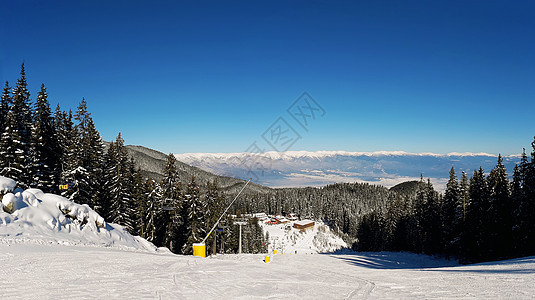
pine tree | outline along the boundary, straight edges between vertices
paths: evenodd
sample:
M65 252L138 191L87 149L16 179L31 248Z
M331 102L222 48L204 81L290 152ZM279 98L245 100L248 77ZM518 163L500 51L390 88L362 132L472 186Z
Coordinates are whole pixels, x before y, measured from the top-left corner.
M76 168L80 165L77 146L79 138L75 127L73 121L72 111L66 112L62 111L58 105L55 112L54 118L56 133L56 138L58 142L60 153L59 155L61 172L60 179L60 184L65 185L70 185L69 189L61 191L61 195L72 200L72 196L76 191L74 184L75 179L74 176Z
M124 141L119 133L115 142L110 144L106 158L106 186L108 190L107 194L110 202L109 214L105 208L102 209L105 214L109 215L110 220L114 223L121 225L130 232L134 233L136 215L134 199L132 195L133 187L133 179L134 167L133 163L130 159L124 145Z
M523 182L522 189L523 195L522 206L521 225L523 233L524 247L524 255L535 255L535 137L532 143L531 162L521 162L521 168L520 172L523 173Z
M470 200L469 191L470 187L469 180L465 172L463 171L462 173L460 187L460 193L462 209L462 214L463 222L465 221L466 217L467 206L469 205Z
M146 238L147 236L146 228L149 221L146 214L149 208L149 204L147 198L148 192L148 187L140 169L139 168L133 173L132 182L132 191L131 193L133 202L135 205L135 225L134 232L142 237Z
M488 249L488 242L487 238L488 234L487 220L486 219L490 207L488 186L482 167L479 170L475 171L470 180L470 189L469 187L470 202L467 208L465 227L466 237L465 254L465 258L464 262L476 262L483 261L486 256L486 249Z
M165 215L167 213L162 210L162 193L161 188L158 183L152 180L146 181L147 199L147 209L145 214L145 218L147 221L144 232L146 232L146 239L151 242L155 245L159 247L164 246L167 222Z
M523 191L522 184L523 186L523 179L521 174L520 169L517 163L514 168L513 175L513 181L511 185L511 199L513 224L512 225L512 255L516 257L522 255L522 251L524 242L522 236L522 226L521 228L522 220L521 221L522 213Z
M247 226L250 234L248 246L248 253L258 254L259 253L266 253L267 251L266 241L264 235L262 227L259 225L259 221L257 217L252 217L254 218L249 219Z
M383 251L383 241L384 237L383 230L383 223L384 221L381 216L378 212L374 211L364 216L359 226L358 233L358 242L352 247L356 250L361 251Z
M26 162L23 156L19 155L19 152L22 147L22 144L14 112L10 109L7 114L5 123L6 123L4 130L0 139L0 157L2 157L2 163L0 173L0 175L11 178L17 182L20 187L24 187L24 175L25 169L24 165Z
M458 255L458 251L460 235L460 227L462 219L461 191L455 173L453 166L449 173L449 179L447 183L442 209L444 244L444 249L447 255Z
M200 189L193 177L191 181L186 187L183 201L184 205L182 209L186 208L187 212L187 217L185 221L185 227L187 231L187 242L182 247L182 253L187 254L192 254L192 247L193 243L201 242L207 233L206 228L206 203L200 195Z
M56 134L52 117L47 98L46 88L43 84L36 100L36 102L32 132L32 147L34 151L32 169L34 176L32 186L39 188L47 192L52 192L59 183L59 177L61 172L60 159L60 152L59 145L56 138Z
M206 226L211 228L217 221L223 212L224 210L224 203L223 198L219 189L217 179L212 182L208 182L206 186L206 192L204 197L206 205ZM205 245L212 245L214 241L214 237L218 232L213 232L207 240Z
M0 103L0 174L5 173L4 169L9 168L14 159L15 154L14 149L9 151L8 150L12 143L12 138L8 132L5 137L3 132L6 132L6 127L10 126L12 131L14 128L14 117L12 116L11 124L8 124L7 120L10 109L11 111L12 101L9 84L6 80L6 82Z
M441 213L441 200L438 194L434 189L429 179L425 188L425 194L426 200L424 208L424 217L422 221L423 222L422 226L424 231L423 247L424 253L431 254L442 252L442 231L441 224L442 226Z
M180 253L187 239L186 232L186 225L184 221L187 216L187 210L182 200L180 184L176 168L176 158L171 152L167 158L164 168L164 177L161 184L162 198L164 202L164 206L168 207L168 210L162 212L162 221L165 225L165 234L164 243L173 253Z
M425 220L426 216L427 196L427 187L423 180L423 176L421 173L421 178L419 183L416 197L414 201L414 207L413 218L409 222L412 229L409 233L409 238L411 251L418 253L423 252L425 236Z
M17 156L16 160L20 162L21 173L19 175L17 179L20 186L24 188L28 187L31 181L32 176L31 171L31 164L33 152L31 146L32 116L30 106L30 94L27 88L27 83L25 73L24 62L21 66L21 70L20 77L15 88L12 90L13 98L13 104L11 109L15 123L16 128L12 129L16 131L18 135L18 139L14 145L16 147L15 154Z
M490 193L490 210L487 220L490 221L488 241L489 239L489 259L501 259L508 258L512 250L513 209L510 197L510 191L508 177L501 155L499 155L497 165L490 173L487 179Z
M73 174L77 196L73 198L76 202L88 204L93 207L99 201L102 184L98 179L102 178L103 170L102 171L104 149L102 140L87 109L87 103L83 98L74 117L78 123L75 128L78 134L78 138L76 148L78 148L77 159L78 165Z
M459 259L461 263L464 263L466 256L465 250L467 242L467 227L466 222L467 208L470 204L470 199L469 194L470 190L470 186L468 178L464 170L462 173L460 187L461 206L462 216L461 223L459 231L460 236L459 253Z
M4 130L4 129L6 125L6 120L8 112L9 111L12 104L12 100L10 92L10 87L8 82L6 81L2 96L1 95L0 106L0 137ZM2 159L0 156L0 164Z
M386 204L386 211L384 212L385 228L385 248L399 251L403 244L396 235L401 234L398 228L400 221L403 216L403 200L397 195L392 197ZM348 227L347 231L349 231L350 224L349 221L349 217L347 217L344 227ZM346 211L344 214L350 215Z

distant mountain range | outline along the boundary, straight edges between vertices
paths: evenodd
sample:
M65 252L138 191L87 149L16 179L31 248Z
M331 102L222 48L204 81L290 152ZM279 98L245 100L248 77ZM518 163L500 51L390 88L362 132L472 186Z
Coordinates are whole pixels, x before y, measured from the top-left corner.
M308 152L304 151L289 151L287 152L268 152L259 154L251 153L195 153L175 154L176 158L184 163L218 175L246 179L252 177L254 182L271 187L287 187L320 186L333 183L344 182L366 182L391 187L399 183L412 180L420 180L420 173L426 178L430 178L438 190L444 190L450 168L454 166L459 179L463 170L470 177L474 170L481 166L487 173L496 166L497 156L485 153L452 153L446 154L424 153L409 153L401 151L361 152L329 151ZM504 156L504 163L510 176L514 166L520 159L519 155Z
M411 153L400 151L358 152L332 151L289 151L287 152L267 152L259 154L249 153L196 153L174 154L178 161L177 167L181 181L186 183L194 176L199 184L204 184L209 181L217 180L223 190L232 193L238 191L247 179L252 178L254 183L249 186L248 191L267 191L272 187L289 187L320 186L342 182L365 182L391 187L406 181L419 180L421 173L426 179L430 178L436 189L443 191L448 178L450 167L454 166L459 179L463 170L470 176L480 165L487 173L496 166L497 155L482 153L452 153L446 154L424 153ZM167 154L141 146L126 145L127 150L147 177L157 180L161 180ZM514 166L520 159L519 155L504 156L504 163L510 176Z
M191 178L194 177L197 183L203 185L209 182L216 180L224 192L235 193L244 186L244 180L225 176L217 175L188 164L178 161L177 166L178 176L181 182L185 184L191 181ZM139 167L144 175L149 178L159 181L163 178L163 169L167 159L167 155L161 152L141 146L127 145L126 147L128 152L134 159L137 167ZM266 191L270 188L254 183L248 185L247 191ZM106 141L105 145L110 145Z

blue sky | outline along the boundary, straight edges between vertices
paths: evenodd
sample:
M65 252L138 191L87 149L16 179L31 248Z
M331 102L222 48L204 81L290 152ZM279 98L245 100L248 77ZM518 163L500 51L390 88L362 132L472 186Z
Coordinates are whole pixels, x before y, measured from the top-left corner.
M74 109L84 96L97 126L105 140L113 140L120 131L127 143L147 146L166 152L241 152L257 141L264 150L271 150L261 135L281 116L301 137L290 150L338 150L357 151L402 150L412 152L479 152L514 154L529 146L535 134L534 111L535 103L535 1L146 1L1 1L2 46L0 50L0 80L15 83L24 60L33 100L41 83L46 83L52 107L59 103L63 109ZM312 120L305 131L287 112L287 108L306 90L325 111L325 115Z

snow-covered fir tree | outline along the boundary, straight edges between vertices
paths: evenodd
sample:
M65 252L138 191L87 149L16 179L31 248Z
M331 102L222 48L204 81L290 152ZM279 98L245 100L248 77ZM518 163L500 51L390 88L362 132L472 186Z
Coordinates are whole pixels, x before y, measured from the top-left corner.
M12 89L9 85L8 81L6 81L5 84L1 98L0 103L0 137L3 132L6 125L6 122L7 114L12 104L12 100L10 90ZM2 159L0 156L0 164Z
M2 157L0 175L11 178L18 182L23 182L24 178L25 166L26 161L20 153L22 146L21 138L18 129L15 113L10 109L7 114L6 117L4 130L0 139L0 156ZM24 186L22 183L18 185Z
M54 116L54 121L56 133L56 138L58 142L60 150L60 165L61 170L60 183L63 184L70 182L75 179L70 177L74 170L77 168L78 164L77 152L78 136L73 121L72 111L66 112L61 110L60 106L58 104ZM63 190L62 195L68 197L70 193Z
M146 183L146 187L147 193L146 197L147 201L147 207L144 213L146 222L144 225L144 230L146 239L154 244L158 246L164 246L164 238L166 231L166 226L165 222L164 213L162 209L162 191L160 185L156 181L152 180L148 180Z
M490 250L492 258L501 259L509 258L512 248L513 241L512 238L513 216L513 210L510 193L510 184L507 177L508 177L501 155L499 155L497 165L490 173L487 179L490 193L490 209L488 219L490 219L490 228L488 237Z
M488 248L488 240L486 239L488 230L488 222L486 217L490 208L489 193L487 182L483 169L476 170L470 180L470 186L469 191L470 199L470 203L467 208L465 227L467 244L466 242L466 256L471 258L472 261L481 261L485 255L484 251Z
M444 244L444 249L448 255L458 255L457 251L460 238L460 230L462 215L461 192L454 168L452 167L449 173L449 179L447 183L442 208L442 209Z
M36 100L35 106L34 119L32 131L32 144L34 151L32 166L32 172L33 176L31 186L39 188L46 192L51 192L57 189L61 172L60 157L61 151L58 144L57 137L47 98L46 88L43 84Z
M224 204L224 200L220 190L219 189L217 180L206 183L204 198L206 205L206 212L205 210L206 218L206 226L211 228L217 221L225 209ZM205 245L212 245L213 249L213 243L217 241L214 238L217 233L213 232L207 240Z
M206 226L206 222L207 218L206 211L207 210L206 203L200 195L200 189L195 180L193 177L186 187L183 198L183 209L188 212L184 221L187 236L187 240L182 249L182 253L187 254L192 254L192 244L201 242L206 235L207 231Z
M13 103L11 109L13 115L15 128L11 129L13 131L17 131L18 139L14 145L16 147L15 154L17 156L16 160L20 162L20 166L22 169L18 179L19 186L24 187L28 187L31 180L31 159L33 150L31 146L32 116L30 101L30 94L27 88L27 84L24 65L24 62L21 67L20 77L12 91L12 95Z
M134 199L132 194L133 190L133 183L134 167L133 163L130 159L124 145L124 141L119 133L115 142L110 144L106 157L105 170L105 185L107 190L106 194L109 199L110 210L106 213L111 221L123 226L130 232L134 233L136 215Z
M100 198L101 189L105 188L101 181L103 172L102 168L103 162L103 143L99 134L87 109L87 104L83 98L74 117L77 122L74 128L75 135L74 142L64 146L71 146L64 154L64 161L63 165L64 169L64 180L72 184L68 191L64 193L69 199L79 203L84 203L93 206L97 205ZM66 164L72 165L73 169L69 168L64 168ZM65 124L67 129L69 124ZM67 158L68 163L64 163ZM68 123L69 116L66 120ZM63 133L67 133L66 129Z
M161 183L162 201L161 205L166 207L167 209L161 212L161 221L165 226L165 232L164 243L173 253L180 253L182 249L182 245L186 242L186 222L185 215L187 211L187 207L184 203L181 191L180 181L179 180L176 167L176 158L171 152L167 157L166 163L164 167L164 177Z
M131 191L132 201L134 208L135 215L134 218L134 226L132 234L141 236L145 238L147 235L146 229L146 225L148 222L147 216L147 212L149 208L148 197L147 198L148 188L147 181L144 177L140 169L139 168L134 171L131 179L132 183ZM131 157L131 161L132 167L135 163Z
M518 194L519 199L517 200L518 204L516 220L519 220L518 228L519 236L519 249L518 254L523 255L531 255L535 254L535 136L532 145L531 157L529 159L524 150L519 167L519 172L520 190Z

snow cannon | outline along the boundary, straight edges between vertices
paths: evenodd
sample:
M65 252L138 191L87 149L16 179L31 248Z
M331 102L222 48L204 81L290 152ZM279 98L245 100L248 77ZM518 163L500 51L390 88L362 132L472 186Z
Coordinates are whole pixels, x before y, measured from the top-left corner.
M206 247L205 243L194 243L193 246L193 256L196 256L205 258L206 256Z
M273 255L276 255L277 254L277 250L275 248L273 251Z
M270 257L268 254L266 257L265 255L264 261L265 263L269 263L270 261Z

